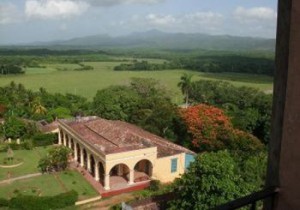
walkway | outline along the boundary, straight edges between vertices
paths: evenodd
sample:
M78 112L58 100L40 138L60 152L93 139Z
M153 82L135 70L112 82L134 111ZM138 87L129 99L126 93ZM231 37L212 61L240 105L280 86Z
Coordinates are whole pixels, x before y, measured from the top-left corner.
M111 206L117 205L123 202L127 202L134 199L135 197L136 196L132 193L126 193L116 196L112 196L114 197L107 198L104 200L98 201L90 204L86 204L82 206L78 207L78 209L83 210L108 210L112 207Z
M36 173L34 174L30 174L26 175L13 178L0 181L0 184L4 184L19 180L30 178L42 175L42 173Z

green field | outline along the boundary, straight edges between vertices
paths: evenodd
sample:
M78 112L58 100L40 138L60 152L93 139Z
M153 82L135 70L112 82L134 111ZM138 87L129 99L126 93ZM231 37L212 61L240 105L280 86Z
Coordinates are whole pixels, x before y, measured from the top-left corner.
M45 156L47 152L47 148L42 147L38 147L31 150L14 150L14 157L16 158L20 158L23 160L23 164L15 168L0 168L0 181L8 178L9 174L11 178L21 176L28 174L37 173L39 172L38 167L38 162L41 156ZM1 152L0 155L0 160L2 160L7 156L7 152Z
M17 195L18 194L29 195L50 196L55 195L72 190L78 191L79 195L79 200L83 200L89 198L97 196L98 194L94 189L78 172L74 171L67 171L54 174L47 174L32 178L25 179L13 182L9 184L0 184L0 197L8 199Z
M127 85L132 77L153 78L159 80L165 87L171 91L173 100L176 103L181 103L182 99L182 95L177 85L183 72L189 72L195 75L193 79L197 80L201 79L220 80L228 81L239 86L243 85L258 88L264 91L268 91L272 90L272 78L267 76L259 75L249 75L229 73L221 73L217 74L207 73L201 73L193 71L181 70L148 71L140 71L136 72L132 71L113 71L114 66L118 65L122 62L85 62L84 65L89 65L94 67L94 70L88 71L73 71L74 67L78 69L79 65L73 64L40 64L47 68L30 68L26 69L26 74L22 75L4 76L0 77L0 86L4 86L13 81L24 84L28 89L37 90L41 87L45 88L50 92L68 93L77 94L87 97L88 99L92 99L97 91L112 85ZM155 58L150 61L155 63ZM157 60L158 64L163 60Z

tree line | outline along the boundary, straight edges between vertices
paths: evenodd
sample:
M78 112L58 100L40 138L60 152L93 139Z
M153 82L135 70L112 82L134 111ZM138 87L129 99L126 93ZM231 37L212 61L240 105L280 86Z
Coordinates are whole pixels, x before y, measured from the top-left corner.
M208 56L186 57L182 57L174 59L170 59L169 61L162 64L150 63L144 60L140 61L135 60L131 63L123 63L114 67L114 71L153 71L170 69L185 69L200 72L220 73L225 72L243 73L256 74L260 74L272 76L274 73L275 66L274 64L274 60L266 58L259 58L247 56L231 55L226 55L222 56Z

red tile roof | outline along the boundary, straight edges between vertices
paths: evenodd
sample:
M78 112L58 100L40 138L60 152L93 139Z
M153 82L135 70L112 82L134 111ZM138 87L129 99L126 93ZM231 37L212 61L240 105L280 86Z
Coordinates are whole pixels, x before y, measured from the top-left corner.
M181 146L175 144L165 139L144 130L134 125L125 122L108 120L103 119L96 117L86 117L70 121L64 120L58 121L64 124L71 128L83 141L85 141L91 145L96 149L106 154L111 154L120 152L129 151L153 147L157 147L158 157L164 157L173 155L181 153L185 153L194 154L193 152Z
M48 124L44 124L40 123L41 124L39 128L40 128L41 132L45 133L49 133L54 131L54 130L58 129L58 121L53 121L53 122Z

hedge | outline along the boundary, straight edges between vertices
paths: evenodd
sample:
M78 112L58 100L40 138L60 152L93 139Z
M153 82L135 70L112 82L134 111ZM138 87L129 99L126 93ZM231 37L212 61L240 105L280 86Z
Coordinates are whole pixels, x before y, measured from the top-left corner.
M1 198L0 199L0 207L4 207L9 205L9 201L5 199Z
M0 145L0 152L6 152L8 148L11 148L13 150L31 150L33 147L31 140L25 140L25 141L20 143L20 144L15 143L17 142L9 143L4 143Z
M37 196L32 196L18 195L18 196L11 199L10 200L0 199L0 207L2 207L6 206L13 209L28 210L28 209L33 210L44 210L59 209L74 205L78 198L78 193L73 190L68 192L53 196L45 196L41 197Z
M46 146L54 144L57 139L57 135L52 133L48 134L37 134L33 136L33 144L36 146Z

